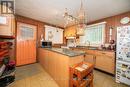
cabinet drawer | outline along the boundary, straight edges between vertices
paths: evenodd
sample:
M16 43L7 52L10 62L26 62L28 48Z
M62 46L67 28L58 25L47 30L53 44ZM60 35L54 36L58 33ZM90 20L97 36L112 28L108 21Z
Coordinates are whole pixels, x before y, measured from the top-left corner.
M95 50L86 50L87 55L88 54L95 55Z
M97 51L96 50L95 55L100 56L106 56L111 57L115 57L115 53L114 52L102 51Z

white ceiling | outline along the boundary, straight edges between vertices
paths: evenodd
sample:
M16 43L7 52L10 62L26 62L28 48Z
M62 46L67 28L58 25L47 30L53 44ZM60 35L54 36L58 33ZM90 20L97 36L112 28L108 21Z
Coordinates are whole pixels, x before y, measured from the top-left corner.
M56 25L63 27L65 23L64 18L63 20L63 15L66 7L67 8L68 8L70 14L76 16L78 11L79 11L80 5L80 0L15 0L16 2L16 14L17 14L28 17L41 21ZM84 0L84 5L87 16L87 22L95 21L96 20L107 17L112 16L125 12L130 11L130 0Z

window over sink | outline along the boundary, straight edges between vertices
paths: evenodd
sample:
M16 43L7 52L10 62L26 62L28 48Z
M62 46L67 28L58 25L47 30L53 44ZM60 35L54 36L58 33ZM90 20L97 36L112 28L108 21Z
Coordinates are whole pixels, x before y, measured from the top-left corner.
M85 46L89 46L87 45L94 46L99 46L105 42L105 28L106 22L103 22L101 23L90 25L89 24L85 30L84 36L80 36L80 45Z

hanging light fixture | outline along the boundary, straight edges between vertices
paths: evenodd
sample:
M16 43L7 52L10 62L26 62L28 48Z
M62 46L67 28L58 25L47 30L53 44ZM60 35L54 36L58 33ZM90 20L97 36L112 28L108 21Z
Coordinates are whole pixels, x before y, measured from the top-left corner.
M77 35L80 36L84 35L84 31L86 27L86 23L85 12L83 4L83 1L81 0L81 4L80 9L78 15L78 17L74 17L74 16L69 14L67 10L67 7L65 13L64 14L64 18L66 22L65 26L66 26L73 21L74 21L77 27L76 32L77 30Z
M86 23L85 15L85 11L83 5L83 1L81 0L81 6L79 11L78 18L77 31L77 35L81 36L84 35L84 31L86 27L85 21Z
M74 22L76 23L78 19L72 15L71 16L68 12L68 9L66 7L65 11L64 15L63 15L65 20L65 24L64 27L67 27L68 24Z

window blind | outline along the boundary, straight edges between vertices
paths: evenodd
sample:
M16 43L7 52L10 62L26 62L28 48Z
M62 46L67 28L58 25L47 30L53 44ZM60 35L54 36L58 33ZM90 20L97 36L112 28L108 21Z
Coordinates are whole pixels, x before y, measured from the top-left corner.
M104 43L105 39L104 40L105 34L105 23L100 23L92 26L88 26L85 30L85 32L84 36L80 36L80 44L85 45L86 45L87 42L90 42L90 45L94 46L98 46Z

